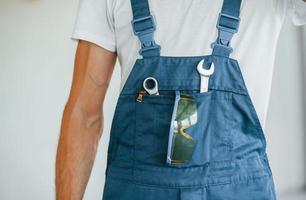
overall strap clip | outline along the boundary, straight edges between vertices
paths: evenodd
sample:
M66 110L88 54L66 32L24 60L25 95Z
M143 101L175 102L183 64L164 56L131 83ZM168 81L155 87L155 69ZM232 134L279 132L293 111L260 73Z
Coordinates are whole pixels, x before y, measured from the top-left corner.
M233 50L233 48L231 46L231 41L235 33L237 33L239 28L240 21L240 17L236 17L222 13L220 13L219 16L217 26L216 26L218 30L218 36L217 40L213 43L211 45L212 49L213 48L217 45L226 49L231 53ZM230 21L229 20L233 21L230 23L226 23L226 21Z
M152 15L151 15L143 17L132 20L132 25L134 34L138 37L141 43L141 48L139 52L142 55L150 55L159 54L160 50L160 46L155 42L154 37L154 32L156 29L156 27L154 19Z
M213 49L213 54L218 55L229 56L231 52L232 54L233 49L231 46L231 41L235 33L237 33L239 28L240 22L240 12L241 0L224 0L222 10L219 15L217 24L216 26L218 30L218 36L215 42L210 45Z

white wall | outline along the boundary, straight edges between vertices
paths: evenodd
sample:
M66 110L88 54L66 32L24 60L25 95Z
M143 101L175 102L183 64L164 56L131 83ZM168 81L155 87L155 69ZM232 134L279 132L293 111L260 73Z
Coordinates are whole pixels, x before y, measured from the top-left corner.
M73 65L74 52L76 44L69 39L74 22L78 1L52 0L0 0L0 160L0 200L34 200L39 199L50 200L54 199L54 162L62 112L70 87ZM305 170L303 147L304 120L301 94L302 88L300 84L302 80L300 54L298 50L298 31L287 24L282 37L273 86L273 94L268 122L268 139L272 165L276 177L277 185L281 192L294 190L301 187L305 178L301 178ZM101 199L104 177L109 129L119 88L119 66L116 67L105 104L105 128L93 171L84 200L90 200Z
M271 97L268 115L266 132L268 143L268 147L272 168L275 178L275 182L281 198L285 193L293 193L305 187L305 160L306 162L305 145L306 140L305 135L305 105L305 93L306 95L305 86L306 84L305 79L306 75L305 71L306 69L304 57L306 51L302 51L306 41L306 35L302 35L302 27L295 27L288 21L286 21L279 40L279 46L276 58Z

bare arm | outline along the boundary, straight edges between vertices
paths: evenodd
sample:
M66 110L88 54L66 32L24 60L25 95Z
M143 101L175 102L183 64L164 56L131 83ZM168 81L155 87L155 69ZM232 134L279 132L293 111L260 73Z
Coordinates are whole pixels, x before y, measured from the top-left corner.
M75 60L74 72L72 85L69 98L64 110L62 121L60 137L58 145L56 161L56 200L82 200L91 172L94 161L99 140L101 136L103 128L103 105L104 99L113 70L116 58L116 54L106 50L91 43L84 41L80 41L77 48Z

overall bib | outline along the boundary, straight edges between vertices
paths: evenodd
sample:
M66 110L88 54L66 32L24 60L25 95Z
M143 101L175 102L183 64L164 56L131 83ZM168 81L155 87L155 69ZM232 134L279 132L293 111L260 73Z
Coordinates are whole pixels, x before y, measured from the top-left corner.
M247 89L237 61L228 57L232 50L230 43L233 36L238 31L241 0L224 0L217 24L218 32L218 38L212 45L213 50L211 55L202 56L176 57L160 56L160 46L155 43L153 35L155 28L154 20L150 13L148 0L131 0L133 15L133 30L141 42L141 59L137 59L129 76L120 94L112 123L108 155L105 185L103 199L108 200L272 200L276 199L272 175L266 153L266 142L262 128ZM185 130L196 142L191 161L177 165L171 165L166 162L170 127L177 90L193 97L197 104L197 123ZM144 95L140 103L136 99L143 87L143 80L148 77L154 77L158 81L159 95ZM203 67L208 69L214 63L215 69L209 80L208 92L200 93L200 86L201 78L197 70L197 65L204 59Z

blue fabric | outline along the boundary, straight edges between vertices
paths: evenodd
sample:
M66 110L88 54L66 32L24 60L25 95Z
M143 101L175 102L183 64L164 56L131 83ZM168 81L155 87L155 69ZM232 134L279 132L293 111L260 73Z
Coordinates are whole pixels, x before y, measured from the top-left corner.
M225 14L230 15L234 17L239 17L240 15L241 0L224 0L222 7L222 8L221 12Z
M266 140L256 112L245 84L238 62L227 55L214 54L205 56L179 57L154 56L137 59L121 92L116 106L111 128L106 175L103 200L241 200L276 200L272 174L266 152ZM175 99L177 91L191 95L197 101L198 122L186 130L196 143L191 162L177 165L166 164L169 132ZM200 76L197 71L197 65L204 58L204 67L208 66L213 62L215 66L215 73L210 77L208 93L200 93ZM144 96L141 103L136 101L137 94L142 88L143 79L152 76L157 79L160 95ZM228 10L237 10L236 7Z
M104 194L104 200L154 199L177 200L184 198L184 187L194 191L195 199L215 199L274 200L275 195L272 175L266 154L266 141L255 110L246 87L237 61L226 57L218 56L178 57L165 57L161 56L148 59L138 59L135 64L121 92L116 108L111 130L111 136L109 150L109 156ZM176 90L187 93L194 97L198 105L198 123L185 131L197 142L192 160L188 163L171 167L166 163L169 128L174 104ZM209 91L205 93L199 93L200 87L200 78L195 67L204 57L208 66L211 61L215 63L215 72L211 77L209 84ZM160 96L144 96L143 102L139 103L135 100L138 92L142 87L142 81L149 76L153 76L159 81ZM198 188L203 194L199 195Z
M149 4L148 0L130 0L132 8L133 16L134 19L144 18L142 17L150 16L150 13Z

